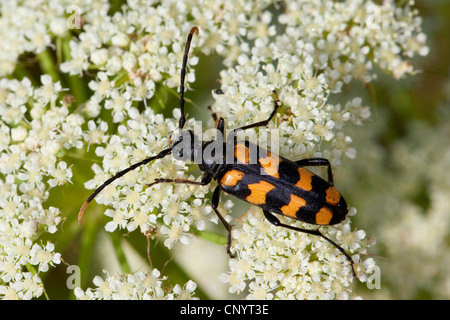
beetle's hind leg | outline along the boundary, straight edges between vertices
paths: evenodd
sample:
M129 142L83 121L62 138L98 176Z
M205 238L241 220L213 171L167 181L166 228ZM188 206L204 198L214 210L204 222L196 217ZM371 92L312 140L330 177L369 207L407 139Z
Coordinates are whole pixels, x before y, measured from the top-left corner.
M328 241L330 243L336 248L346 257L350 264L352 269L352 273L355 278L357 278L357 276L354 267L354 262L350 255L340 246L320 232L319 229L314 230L304 229L281 223L280 220L267 210L263 210L263 212L267 220L271 223L276 226L284 227L292 230L301 232L321 237Z
M220 213L218 210L218 206L220 201L220 192L221 190L219 186L217 186L214 191L213 193L212 200L212 207L219 219L227 230L228 234L227 241L227 247L226 247L228 255L232 258L233 258L237 255L232 253L231 252L231 235L232 227L225 219Z

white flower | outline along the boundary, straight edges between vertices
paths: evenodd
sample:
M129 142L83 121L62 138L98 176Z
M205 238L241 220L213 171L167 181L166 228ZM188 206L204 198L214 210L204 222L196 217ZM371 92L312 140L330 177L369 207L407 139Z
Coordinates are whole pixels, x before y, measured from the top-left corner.
M60 259L62 254L58 253L53 253L54 249L54 245L52 243L48 242L46 246L42 248L39 244L34 244L30 252L30 263L34 265L39 265L39 271L44 272L48 271L49 265L58 264L62 261Z
M105 271L106 275L105 280L97 275L94 279L94 284L98 287L94 289L88 288L85 292L80 288L76 288L75 292L77 299L88 299L92 300L101 299L125 300L132 299L143 299L147 300L154 299L162 299L166 300L179 299L197 299L193 296L197 286L194 282L190 280L182 287L177 284L172 291L167 289L166 277L162 277L159 270L154 269L150 272L145 272L139 271L135 273L124 276L111 275Z
M90 60L96 65L101 66L105 65L108 61L108 50L104 48L102 48L100 49L92 52L92 54Z
M195 291L197 287L197 284L191 280L189 280L184 286L183 288L178 284L177 283L173 289L173 295L175 299L182 300L191 300L191 299L195 300L196 298L191 296L195 293Z
M38 103L41 105L45 105L51 102L53 103L58 97L58 92L62 91L62 87L60 83L59 82L53 83L52 78L48 75L42 75L41 78L42 87L39 88L35 90L34 94L34 98L37 99Z
M57 167L53 170L49 171L49 174L55 178L49 180L48 183L50 187L54 187L57 185L62 185L68 181L72 178L72 173L69 169L68 171L67 163L63 161L60 161L57 165Z
M21 126L11 129L11 139L16 142L24 141L28 134L28 132L26 128L22 126Z

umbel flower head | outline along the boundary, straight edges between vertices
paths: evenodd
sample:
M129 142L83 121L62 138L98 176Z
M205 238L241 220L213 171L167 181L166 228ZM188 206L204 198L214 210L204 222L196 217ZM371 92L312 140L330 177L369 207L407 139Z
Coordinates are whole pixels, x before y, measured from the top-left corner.
M178 300L197 299L190 295L196 290L196 284L190 280L182 287L176 284L171 292L166 292L163 283L167 281L167 277L163 277L157 269L153 269L150 273L141 271L121 277L109 275L107 271L105 280L98 276L94 278L93 283L99 288L93 289L90 288L85 291L79 288L74 289L77 299L84 300L128 300L133 299L148 300L152 300L156 299L161 300Z
M266 119L274 107L274 89L279 95L281 109L268 129L277 129L280 155L293 159L316 157L328 158L334 168L357 154L343 128L351 124L362 125L370 116L370 110L358 96L344 103L331 102L350 81L371 82L375 77L374 64L398 78L414 71L407 59L428 53L419 18L412 1L400 8L388 0L381 5L360 0L332 1L286 1L282 3L269 1L151 1L129 0L119 10L110 8L108 1L81 1L74 14L79 24L66 24L68 1L41 1L19 5L15 0L2 5L0 23L11 29L0 41L0 74L22 79L0 79L0 138L1 183L0 294L7 298L33 298L45 293L40 276L61 259L53 244L40 239L43 232L59 235L62 212L47 202L50 191L73 181L72 168L91 149L99 161L90 160L93 177L84 184L85 189L95 189L118 172L167 148L172 134L177 132L180 110L163 102L176 93L179 83L185 37L192 26L198 26L200 34L193 42L186 78L188 88L196 80L194 66L202 67L197 57L200 53L221 55L224 67L219 76L220 89L214 91L212 110L225 119L227 128L234 128ZM238 253L221 277L233 294L248 289L247 298L288 299L320 298L324 299L351 298L353 277L350 266L337 249L319 238L275 227L266 222L260 210L254 207L234 221L232 251ZM103 211L109 219L104 228L110 233L119 230L147 232L156 228L164 245L171 250L177 243L189 244L193 230L202 231L218 220L211 207L211 189L207 186L160 184L147 188L156 178L179 178L200 181L191 164L167 156L130 172L106 187L94 200L108 207ZM171 298L159 290L159 280L153 283L155 289L149 294L148 279L160 278L159 270L150 273L140 272L117 277L108 273L106 279L96 277L94 283L99 289L75 290L76 298ZM374 266L374 259L363 257L373 243L363 230L352 229L348 218L340 225L320 230L341 245L354 259L359 280L364 281ZM35 56L44 74L39 84L27 74L23 54ZM192 297L196 285L189 281L184 287L173 287L174 296ZM218 210L231 222L232 199L220 203ZM264 130L249 130L248 139L263 141ZM307 228L311 226L285 218L283 222ZM194 127L194 118L189 116L186 127ZM27 23L16 25L18 14ZM352 207L349 217L357 212Z

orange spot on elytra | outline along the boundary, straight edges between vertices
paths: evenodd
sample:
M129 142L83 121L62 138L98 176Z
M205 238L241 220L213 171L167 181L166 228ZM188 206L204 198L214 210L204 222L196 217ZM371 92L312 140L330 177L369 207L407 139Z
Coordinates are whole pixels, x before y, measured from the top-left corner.
M268 150L267 152L267 156L264 158L260 158L259 161L261 165L264 169L264 172L269 175L276 178L279 178L279 174L278 169L280 161L281 163L281 158L276 155L272 155Z
M240 162L244 164L249 164L249 149L246 145L242 144L238 143L240 144L236 144L235 149L235 158Z
M336 205L339 203L341 196L340 194L335 187L331 186L326 190L326 197L325 199L328 204L332 205Z
M291 196L289 204L282 207L281 208L282 213L286 216L293 218L297 218L296 214L300 208L301 207L305 205L306 205L306 201L302 198L293 194L291 194Z
M221 179L221 185L228 186L236 186L237 182L241 180L243 178L244 174L244 173L238 170L231 170L227 172L226 172L222 178Z
M246 197L246 201L252 204L256 205L260 205L266 203L266 196L268 192L269 192L276 187L275 186L265 181L260 181L259 183L251 184L247 185L251 192L250 195Z
M330 209L326 208L327 207L322 207L316 214L316 224L321 225L328 225L331 220L333 216L333 214Z
M303 168L298 168L298 172L300 177L299 180L296 184L297 187L306 191L311 191L312 189L312 178L314 174L311 172Z

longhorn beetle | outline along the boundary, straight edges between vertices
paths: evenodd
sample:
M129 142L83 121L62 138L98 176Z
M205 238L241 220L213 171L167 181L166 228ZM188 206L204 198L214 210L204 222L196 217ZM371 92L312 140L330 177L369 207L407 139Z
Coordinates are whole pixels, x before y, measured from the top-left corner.
M195 181L179 178L170 179L160 178L146 186L150 187L159 183L167 183L186 184L206 186L213 180L219 182L212 195L212 208L228 232L226 252L232 257L236 256L230 252L232 227L224 218L218 210L221 190L225 192L261 208L267 220L274 225L321 237L326 240L339 250L347 259L351 266L353 274L356 278L353 259L344 249L319 231L321 225L334 225L344 220L348 212L347 203L334 186L332 170L329 160L322 158L311 158L299 160L294 162L274 154L258 146L247 141L236 141L236 131L266 126L274 117L281 103L275 90L274 109L266 120L233 129L230 134L233 138L221 143L224 149L233 150L231 163L225 161L225 155L221 155L213 160L204 158L197 164L203 174L200 181ZM161 159L172 153L180 157L184 156L193 161L199 152L203 153L209 145L218 141L199 141L191 130L183 131L186 120L184 105L185 76L190 45L194 33L198 35L198 28L193 26L187 38L181 70L179 100L181 115L179 121L179 134L176 140L171 142L168 148L155 155L135 164L120 172L106 181L91 194L81 208L78 217L80 224L84 212L89 203L108 185L128 172L157 159ZM319 225L318 229L305 229L282 223L273 213L279 214L314 225ZM305 168L318 166L326 167L328 176L326 181ZM224 119L212 113L213 118L217 124L217 130L224 136ZM187 143L189 148L179 148Z

